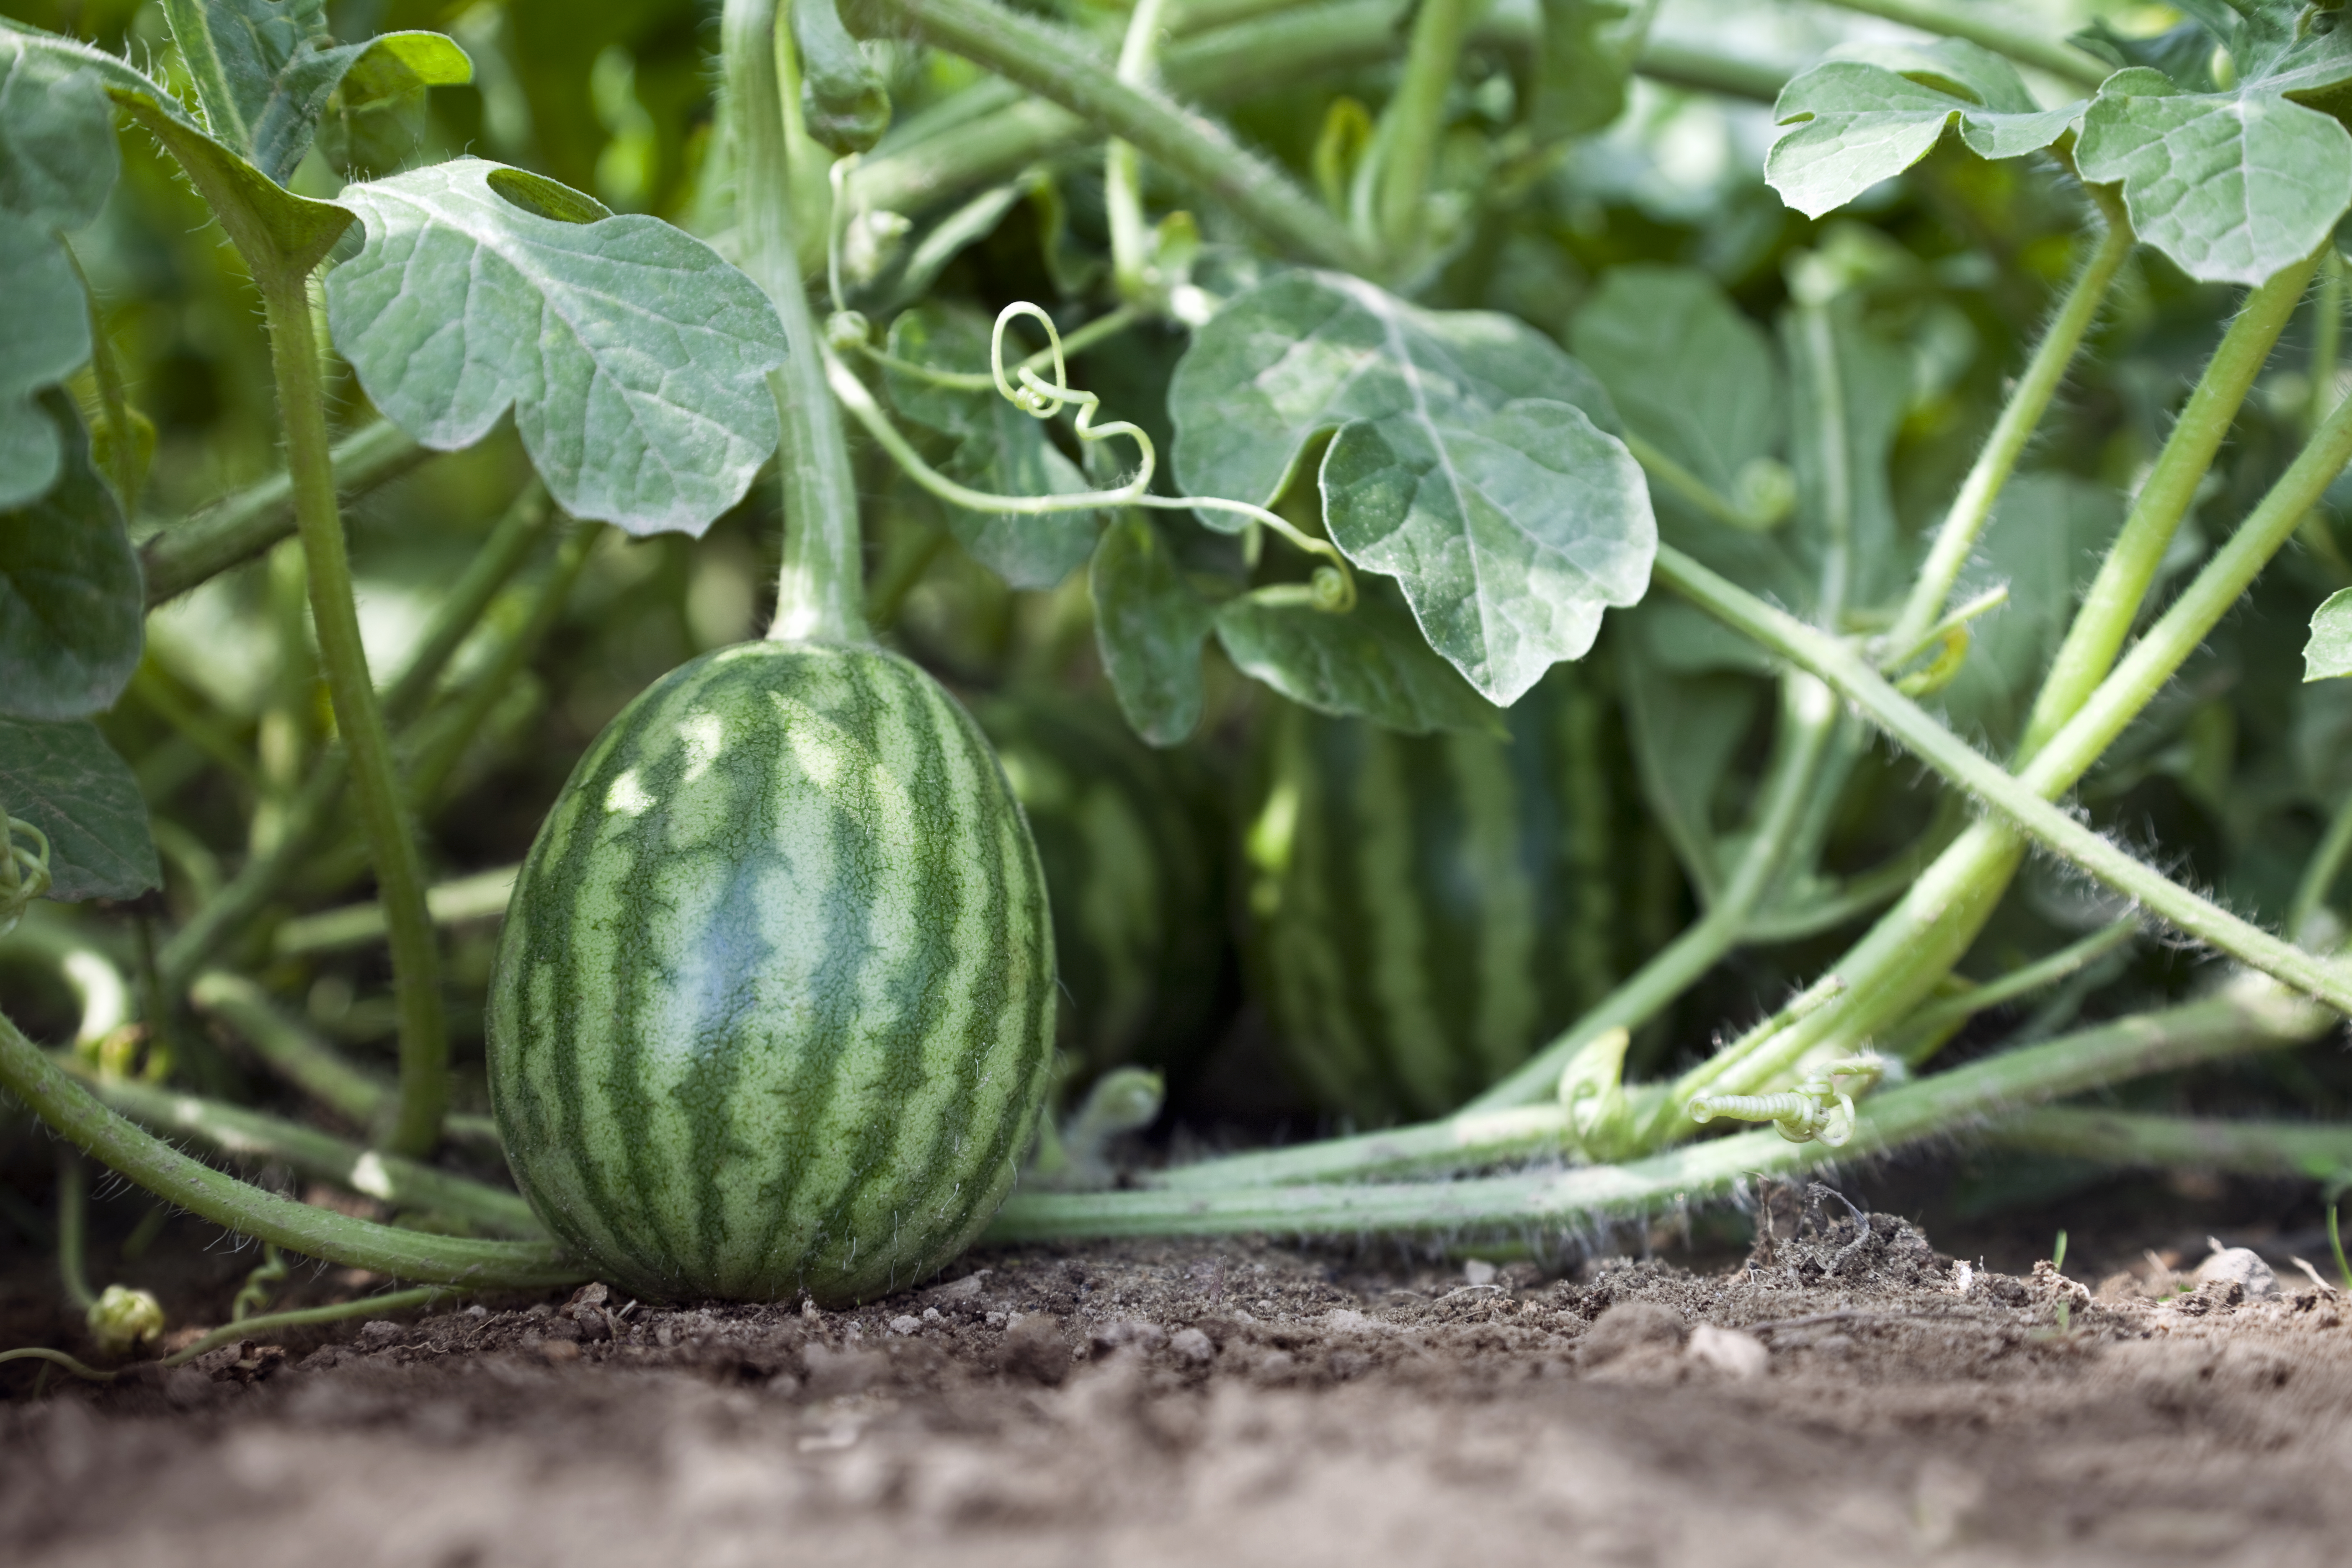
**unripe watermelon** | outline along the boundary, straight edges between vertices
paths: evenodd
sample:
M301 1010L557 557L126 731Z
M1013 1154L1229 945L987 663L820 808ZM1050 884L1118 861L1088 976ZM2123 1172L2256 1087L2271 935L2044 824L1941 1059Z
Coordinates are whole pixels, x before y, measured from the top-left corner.
M994 1214L1029 1146L1049 1073L1055 1006L1052 931L1045 882L1024 817L978 726L938 684L905 659L871 648L754 642L723 648L681 667L633 700L583 755L530 850L501 934L488 1013L488 1077L499 1126L521 1191L551 1230L614 1284L642 1295L856 1302L916 1282L953 1258Z
M1596 744L1590 702L1580 711L1559 671L1507 712L1511 741L1467 731L1412 738L1360 720L1330 719L1283 703L1261 731L1244 822L1254 980L1287 1063L1319 1106L1369 1126L1445 1113L1508 1072L1595 1000L1611 977L1607 943L1610 887L1603 801L1570 804L1572 749Z
M1062 693L1022 689L978 702L974 713L994 744L1036 839L1053 900L1058 975L1067 999L1062 1042L1087 1079L1120 1065L1142 1065L1181 1075L1204 1053L1226 1000L1229 953L1221 833L1205 780L1193 776L1182 753L1155 752L1137 740L1116 713Z

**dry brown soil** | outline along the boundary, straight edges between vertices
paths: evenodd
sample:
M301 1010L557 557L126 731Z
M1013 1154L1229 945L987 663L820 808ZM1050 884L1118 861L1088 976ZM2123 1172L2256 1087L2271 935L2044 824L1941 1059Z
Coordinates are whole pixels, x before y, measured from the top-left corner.
M2043 1266L2029 1278L1987 1273L1938 1255L1908 1223L1885 1215L1789 1225L1744 1261L1709 1273L1618 1258L1551 1279L1527 1265L1379 1271L1357 1258L1252 1244L1121 1246L975 1256L942 1284L848 1313L762 1306L658 1310L614 1298L518 1303L225 1348L189 1367L50 1390L0 1408L0 1537L13 1563L517 1565L942 1563L995 1565L1990 1563L2322 1565L2352 1558L2352 1303L2289 1272L2273 1296L2172 1274L2153 1260L2093 1291Z

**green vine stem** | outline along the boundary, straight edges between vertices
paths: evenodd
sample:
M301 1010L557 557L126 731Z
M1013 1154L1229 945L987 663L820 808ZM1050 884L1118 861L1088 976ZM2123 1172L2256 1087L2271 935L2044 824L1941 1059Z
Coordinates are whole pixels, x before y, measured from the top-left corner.
M445 710L420 721L410 730L417 737L404 783L409 799L418 813L428 813L440 802L444 786L468 747L478 737L495 708L510 695L524 668L555 626L608 525L575 522L561 541L546 579L536 590L521 624L499 644L493 656Z
M81 1153L70 1147L61 1147L57 1160L57 1234L58 1267L61 1289L74 1310L87 1313L98 1298L89 1284L86 1262L88 1173Z
M1704 914L1568 1030L1463 1107L1461 1114L1478 1115L1542 1100L1553 1095L1561 1071L1580 1050L1612 1028L1638 1029L1684 994L1741 941L1758 907L1780 873L1793 827L1811 803L1823 753L1840 716L1837 702L1819 680L1794 676L1783 681L1780 746L1759 789L1751 835L1729 879Z
M1211 195L1278 248L1302 258L1367 275L1373 271L1372 259L1352 234L1285 174L1245 151L1226 132L1150 88L1124 82L1076 38L1056 28L985 0L862 0L845 8L845 22L866 36L913 37L968 59L1069 110L1102 132L1121 137L1164 168Z
M1150 292L1150 238L1142 205L1140 157L1133 143L1114 136L1107 142L1105 202L1111 245L1114 282L1120 298L1130 304L1145 300ZM1117 79L1130 86L1147 86L1151 80L1160 42L1166 0L1135 0L1117 66Z
M2095 89L2114 68L2070 46L2045 37L2026 18L2005 16L1991 7L1958 5L1950 0L1827 0L1840 8L1890 20L1927 32L1964 39L2025 65L2044 71L2083 89Z
M155 1132L188 1138L219 1152L236 1157L281 1162L299 1174L405 1209L443 1215L495 1235L525 1239L542 1239L547 1233L519 1195L399 1156L360 1148L331 1134L233 1104L124 1079L101 1077L68 1058L60 1063L108 1107Z
M478 1289L536 1289L580 1282L586 1274L550 1242L494 1241L435 1236L363 1221L267 1193L184 1155L110 1110L0 1016L0 1085L71 1143L157 1196L226 1228L330 1262L433 1283L467 1285Z
M1948 1038L1950 1031L1978 1014L2046 988L2130 945L2140 935L2141 924L2136 916L2126 916L2032 963L2008 971L2000 977L1921 1006L1906 1020L1900 1035L1887 1048L1889 1055L1916 1066Z
M177 597L226 571L258 556L296 531L291 477L281 472L239 491L202 512L161 529L140 546L147 606L151 609ZM390 422L380 419L343 437L331 448L331 462L338 492L350 497L362 496L409 472L435 455Z
M303 543L317 643L389 925L395 1002L400 1019L400 1093L384 1144L398 1153L421 1154L436 1144L447 1100L447 1047L436 938L425 903L423 866L400 785L387 728L370 674L360 633L331 458L314 323L305 278L274 276L275 269L256 268L268 328L299 532Z
M2217 1121L2089 1109L2051 1107L2032 1110L1995 1122L1984 1135L1999 1147L2117 1165L2197 1168L2242 1174L2326 1182L2352 1175L2352 1127L2302 1122Z
M216 1017L247 1041L258 1058L278 1075L352 1125L367 1127L381 1111L385 1097L385 1086L347 1063L308 1032L281 1016L262 987L243 977L215 970L199 976L188 993L197 1010Z
M2305 1042L2327 1028L2333 1016L2256 976L2241 974L2214 994L2189 1005L2126 1018L2004 1054L1882 1093L1864 1103L1852 1141L1839 1148L1789 1142L1771 1131L1721 1137L1626 1163L1434 1183L1374 1183L1204 1190L1159 1189L1080 1194L1015 1193L982 1237L988 1243L1264 1232L1278 1235L1356 1237L1369 1232L1453 1236L1485 1230L1560 1232L1647 1217L1663 1209L1726 1195L1754 1175L1789 1175L1953 1132L1969 1122L2132 1078ZM1523 1144L1496 1158L1521 1157Z
M1837 1007L1808 1018L1781 1039L1750 1048L1758 1062L1719 1057L1687 1074L1683 1088L1694 1093L1724 1078L1728 1088L1756 1089L1816 1045L1833 1055L1848 1055L1926 998L1972 942L2005 889L2023 853L2024 842L2007 822L1977 823L1948 846L1894 909L1841 959L1834 973L1845 989ZM2148 552L2149 540L2168 541L2294 302L2293 292L2267 284L2254 292L2217 348L2100 572L2101 587L2078 615L2066 640L2080 651L2133 618L2162 552ZM2159 878L2027 792L2012 792L2012 800L2074 846L2068 858L2087 854L2146 887L2152 877L2172 916L2210 916L2249 952L2281 952L2284 945ZM1921 722L1920 733L1950 763L1983 779L2007 777L1870 673L1874 701L1880 692ZM2067 717L2083 704L2079 693L2059 701L2047 682L2036 707ZM2210 627L2209 621L2196 627L2158 679L2164 679ZM2078 663L2095 679L2108 667L2082 652ZM1668 551L1661 579L1688 559ZM1834 656L1849 672L1862 669L1841 646ZM1656 1131L1673 1136L1680 1130L1669 1118ZM2308 268L2289 268L2285 273L2300 279ZM2309 970L2299 957L2289 954L2284 962ZM2133 657L2154 654L2145 641Z
M1421 243L1428 184L1444 129L1445 101L1454 86L1473 5L1468 0L1420 0L1415 12L1402 77L1382 114L1372 149L1371 229L1392 265L1409 258Z
M2339 806L2305 869L2291 903L2284 928L2290 936L2301 940L2313 917L2325 906L2327 896L2341 872L2347 854L2352 854L2352 793Z
M2305 291L2318 258L2285 268L2252 291L2204 370L2105 556L2045 677L2017 752L2020 763L2030 761L2071 718L2114 664L2166 553L2234 418Z
M768 636L777 640L867 641L856 489L838 411L827 391L822 338L807 303L794 237L791 165L778 65L779 26L777 0L727 0L721 19L728 103L737 139L739 224L744 269L767 293L783 327L788 357L769 378L782 426L778 461L785 524L778 603Z
M465 1290L444 1286L427 1286L361 1297L350 1301L252 1316L212 1330L153 1364L168 1369L184 1365L224 1344L247 1341L294 1328L312 1327L358 1317L381 1317L395 1312L431 1306L467 1294ZM40 1347L29 1347L0 1352L0 1363L17 1359L37 1359L60 1366L77 1377L94 1382L112 1382L123 1374L121 1369L95 1369L63 1352Z
M1954 500L1900 614L1883 639L1888 649L1907 650L1925 645L1990 517L1996 501L2074 360L2119 268L2133 248L2134 237L2125 216L2102 203L2106 226L2029 361Z

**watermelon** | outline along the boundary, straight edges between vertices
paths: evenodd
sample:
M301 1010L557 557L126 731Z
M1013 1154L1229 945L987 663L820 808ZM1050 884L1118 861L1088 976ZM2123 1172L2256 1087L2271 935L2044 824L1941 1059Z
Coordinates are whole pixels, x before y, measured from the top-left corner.
M1032 1142L1051 1066L1055 989L1047 886L1024 816L980 729L947 692L908 660L869 647L759 642L722 648L677 668L631 702L586 752L532 845L499 940L488 1014L488 1058L494 1111L520 1188L548 1227L616 1286L645 1297L858 1302L917 1282L961 1252L1001 1205Z
M975 703L975 715L992 740L1035 836L1052 899L1058 972L1066 998L1060 1038L1083 1079L1128 1064L1159 1068L1180 1078L1206 1053L1228 999L1228 942L1221 829L1209 788L1184 752L1155 752L1137 740L1116 713L1076 697L1039 689L1018 689Z
M1475 731L1410 737L1357 719L1331 719L1284 703L1260 730L1244 817L1252 979L1285 1060L1319 1108L1369 1126L1444 1114L1506 1074L1595 1001L1612 978L1606 935L1613 920L1607 833L1585 830L1607 801L1570 804L1572 749L1597 744L1591 701L1580 705L1561 669L1508 710L1509 741Z

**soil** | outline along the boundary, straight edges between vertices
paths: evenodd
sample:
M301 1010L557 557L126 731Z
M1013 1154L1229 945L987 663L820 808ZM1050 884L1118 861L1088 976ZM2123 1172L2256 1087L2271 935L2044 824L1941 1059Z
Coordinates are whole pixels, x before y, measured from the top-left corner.
M171 1372L145 1363L109 1387L11 1381L0 1418L0 1537L17 1563L583 1565L639 1562L864 1563L925 1556L969 1568L1003 1564L1776 1563L2340 1563L2352 1531L2352 1302L2290 1268L2242 1270L2152 1253L2091 1287L2048 1266L2010 1275L1942 1255L1906 1219L1850 1213L1827 1193L1785 1194L1746 1258L1592 1258L1567 1274L1475 1259L1422 1266L1244 1241L974 1254L932 1287L846 1313L783 1306L662 1309L587 1290L233 1345Z

